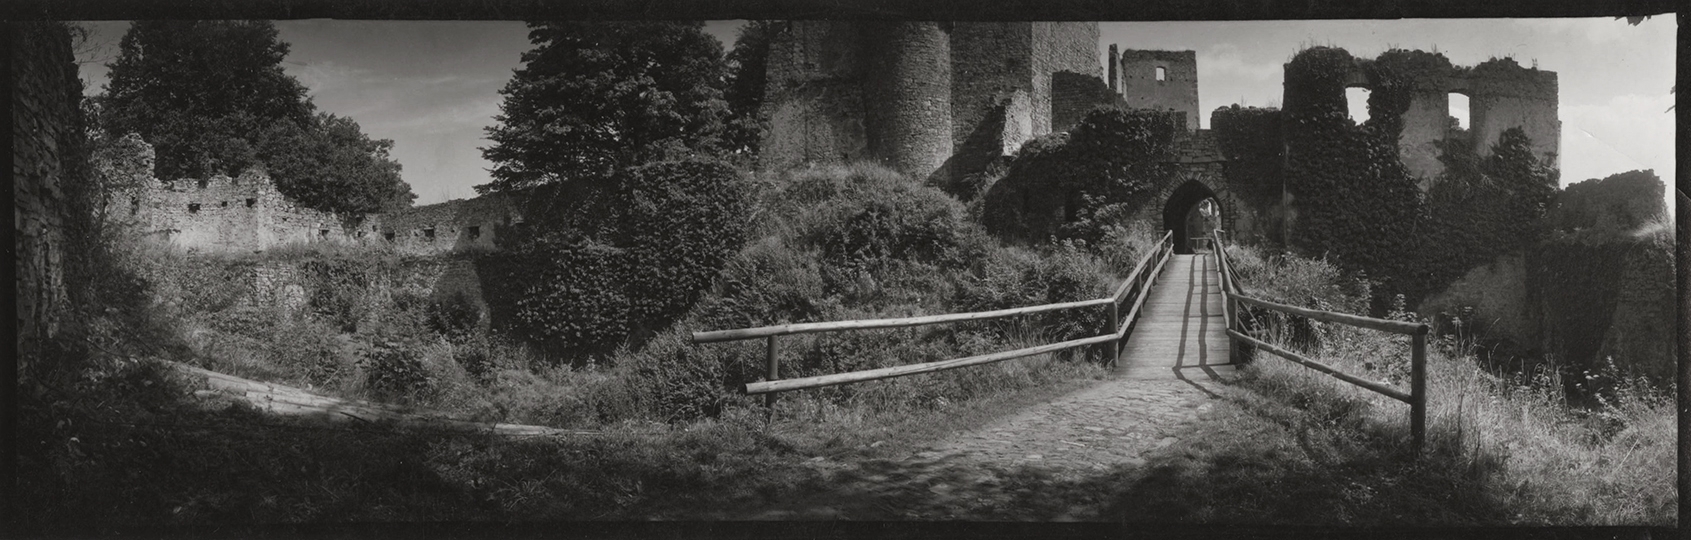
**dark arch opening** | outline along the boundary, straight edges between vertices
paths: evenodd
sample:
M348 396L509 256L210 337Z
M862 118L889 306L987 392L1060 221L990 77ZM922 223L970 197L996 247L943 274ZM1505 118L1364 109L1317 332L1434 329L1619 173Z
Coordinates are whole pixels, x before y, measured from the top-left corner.
M1218 226L1220 217L1220 204L1214 192L1197 180L1188 180L1174 191L1166 202L1163 212L1163 229L1174 231L1173 242L1175 252L1179 254L1193 254L1192 238L1194 234L1189 228L1195 219L1201 218L1200 207L1204 201L1211 201L1215 220L1210 226ZM1199 230L1194 233L1202 238L1208 231Z

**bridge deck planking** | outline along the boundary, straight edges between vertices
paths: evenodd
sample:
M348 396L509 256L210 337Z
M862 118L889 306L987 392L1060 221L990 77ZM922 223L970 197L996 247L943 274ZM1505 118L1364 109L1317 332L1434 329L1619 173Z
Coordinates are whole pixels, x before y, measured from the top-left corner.
M1219 277L1213 254L1173 255L1146 301L1143 316L1136 324L1123 349L1114 373L1119 378L1142 379L1211 378L1233 372L1234 368L1230 363L1231 341L1226 334Z

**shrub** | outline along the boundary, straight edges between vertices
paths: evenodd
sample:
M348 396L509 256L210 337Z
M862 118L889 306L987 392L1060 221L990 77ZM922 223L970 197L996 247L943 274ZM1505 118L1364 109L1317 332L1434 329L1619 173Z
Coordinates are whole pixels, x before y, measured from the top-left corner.
M434 380L410 344L380 336L363 346L359 353L358 367L364 373L364 387L381 399L406 399L424 393L433 386Z
M636 338L667 324L690 308L727 260L741 246L747 217L743 180L737 170L717 160L663 162L625 169L608 180L616 188L586 200L569 201L562 188L545 188L530 196L530 206L537 214L533 224L501 234L508 251L478 258L478 271L483 274L494 325L509 326L516 335L556 352L570 351L580 361L585 355L606 353L631 335Z
M455 342L461 342L471 337L477 329L483 318L482 310L468 294L461 291L455 291L429 303L427 310L429 328ZM403 310L402 302L395 301L396 308Z

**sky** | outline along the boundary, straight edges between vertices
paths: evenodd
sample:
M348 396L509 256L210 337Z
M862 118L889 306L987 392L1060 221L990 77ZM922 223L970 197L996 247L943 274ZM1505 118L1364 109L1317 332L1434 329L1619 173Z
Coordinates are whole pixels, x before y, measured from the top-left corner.
M1614 18L1546 19L1318 21L1100 22L1099 65L1110 43L1125 49L1193 50L1197 53L1201 126L1207 128L1209 112L1226 105L1279 106L1283 63L1308 45L1340 46L1360 57L1372 57L1392 47L1442 51L1456 65L1471 65L1498 56L1559 73L1563 184L1638 169L1652 169L1668 183L1675 173L1673 127L1675 24L1672 15L1653 17L1636 26ZM520 64L520 55L531 47L522 22L278 20L279 38L292 46L283 68L303 83L319 110L354 118L371 137L395 140L392 154L422 205L475 196L473 186L489 182L492 164L481 157L486 127L494 124L503 87ZM107 64L115 59L126 22L88 22L92 46L78 52L89 96L103 91ZM743 21L712 21L705 30L729 47Z

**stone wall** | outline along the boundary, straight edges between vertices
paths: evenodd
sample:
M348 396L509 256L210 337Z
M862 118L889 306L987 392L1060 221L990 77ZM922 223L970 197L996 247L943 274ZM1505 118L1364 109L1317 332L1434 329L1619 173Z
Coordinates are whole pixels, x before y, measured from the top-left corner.
M1555 72L1523 67L1510 58L1488 60L1472 67L1453 66L1442 54L1412 51L1408 54L1421 56L1410 71L1398 74L1409 80L1410 105L1402 116L1403 128L1399 135L1399 154L1410 173L1422 178L1421 189L1426 190L1443 169L1437 144L1449 136L1449 95L1454 93L1469 96L1469 143L1477 155L1488 156L1504 130L1518 126L1531 138L1535 155L1547 166L1557 167L1561 136L1558 116L1558 80ZM1344 77L1348 87L1373 88L1377 83L1372 68L1374 60L1358 59ZM1286 96L1284 100L1295 100L1295 96Z
M1199 128L1198 105L1198 83L1195 51L1125 50L1119 53L1118 86L1129 107L1141 109L1172 110L1184 113L1189 131ZM1157 68L1163 68L1164 80L1157 80Z
M764 113L771 121L763 140L760 168L769 172L807 163L871 160L886 163L912 176L925 179L936 174L955 179L978 172L994 159L1016 151L1024 141L1051 131L1053 73L1070 72L1100 77L1095 52L1099 32L1095 23L909 23L793 21L771 41Z
M107 214L132 222L140 233L192 250L223 251L258 251L286 243L328 241L347 243L369 241L368 235L359 230L363 218L341 216L298 206L279 192L269 177L253 168L234 178L218 175L203 179L181 179L167 183L150 178L137 190L118 194L111 198Z
M1066 72L1059 72L1052 75L1051 120L1052 130L1056 132L1065 132L1077 125L1088 112L1098 107L1114 107L1127 108L1127 103L1120 95L1112 91L1103 81L1092 75Z
M523 221L508 195L491 194L476 198L456 200L413 208L387 215L372 216L367 227L374 233L379 233L381 242L388 242L402 253L422 255L474 250L496 249L495 242L499 229L519 224Z
M760 164L764 170L776 170L807 162L851 161L868 157L862 88L858 29L854 23L843 21L792 21L772 38L767 65L767 82L763 116L771 120L761 143Z
M1054 74L1061 72L1076 73L1102 79L1102 69L1097 60L1097 47L1100 33L1096 23L1050 22L1031 22L1031 65L1033 69L1032 106L1036 113L1032 116L1034 137L1054 132L1051 121L1052 97L1051 86Z
M8 33L12 89L14 227L16 263L18 354L27 359L40 352L40 341L54 336L68 306L63 264L67 246L64 228L69 210L65 190L71 184L82 181L87 157L79 106L81 89L67 31L56 23L24 23L12 25Z
M949 31L936 22L897 22L893 23L862 24L862 33L866 51L864 79L865 123L869 153L893 168L919 178L925 178L936 171L953 152L951 114L951 56Z
M219 175L204 179L181 179L166 183L150 176L151 147L138 141L133 160L149 170L110 197L105 212L111 220L140 234L192 250L232 252L259 251L290 243L328 242L373 247L390 244L405 254L433 254L469 249L493 249L498 228L522 221L506 196L494 195L412 208L389 214L343 215L302 207L280 193L265 174L253 168L235 178Z

